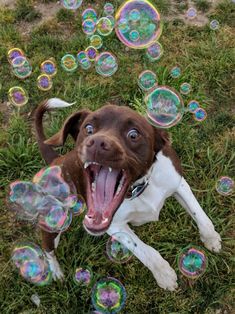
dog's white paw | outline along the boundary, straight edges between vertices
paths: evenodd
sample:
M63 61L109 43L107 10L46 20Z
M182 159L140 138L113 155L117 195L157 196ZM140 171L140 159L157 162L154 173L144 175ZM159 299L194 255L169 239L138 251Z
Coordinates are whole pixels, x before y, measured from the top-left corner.
M177 277L176 273L170 266L168 262L164 261L165 262L160 264L162 265L158 265L159 270L153 274L159 286L164 289L167 290L173 291L177 289L178 287L177 281Z
M205 247L211 251L215 252L219 252L221 249L221 238L219 234L214 230L210 233L205 235L201 234L201 239L205 246Z
M55 255L54 251L50 251L52 252L45 252L47 258L52 274L52 276L55 281L58 280L63 280L64 276L64 275L62 271Z

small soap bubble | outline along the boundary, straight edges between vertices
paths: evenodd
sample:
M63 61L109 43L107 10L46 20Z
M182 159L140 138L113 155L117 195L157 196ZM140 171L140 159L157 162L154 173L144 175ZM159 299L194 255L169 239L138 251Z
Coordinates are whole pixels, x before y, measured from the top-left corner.
M182 83L180 87L180 92L181 94L186 95L190 93L192 88L190 84L188 83Z
M153 125L157 127L165 128L169 128L177 124L182 118L184 111L184 106L183 101L179 94L173 89L166 86L158 86L151 91L145 98L145 102L147 106L147 115L149 122Z
M114 7L112 3L105 3L104 7L104 11L105 15L112 15L114 12Z
M61 4L67 9L74 10L78 9L81 5L83 1L84 0L61 0Z
M87 56L90 61L95 61L96 57L98 56L98 52L97 49L91 46L90 46L88 47L87 47L85 51Z
M95 66L97 73L103 76L103 77L107 77L111 76L117 71L118 67L117 61L115 56L109 52L104 52L99 55L98 56L95 61Z
M188 104L188 108L189 112L194 113L196 110L197 109L199 108L199 104L198 101L194 100L191 100Z
M199 108L195 110L194 113L193 117L194 119L195 120L200 122L204 121L207 117L207 113L203 108Z
M103 313L108 313L113 314L117 313L124 307L126 300L126 292L125 288L121 282L116 279L111 277L107 277L98 281L95 285L92 290L92 302L95 309L102 312Z
M37 79L37 86L40 90L45 91L47 91L51 89L53 84L51 77L45 74L41 74Z
M82 68L82 69L86 70L90 68L91 67L91 63L89 59L86 51L80 51L77 55L77 59L79 64Z
M55 63L54 60L50 59L48 60L44 60L46 61L42 62L41 67L40 65L41 72L45 73L47 75L52 77L56 75L57 71L57 68Z
M170 73L172 78L176 78L180 77L181 73L181 69L177 66L176 66L172 68Z
M231 178L227 176L223 176L217 181L216 185L216 189L218 193L224 196L228 196L228 195L232 194L234 187L234 182Z
M206 256L204 252L198 249L193 247L189 248L187 246L181 253L178 259L178 266L181 273L185 276L190 279L196 279L198 278L205 273L207 266L207 260Z
M139 87L143 90L146 91L152 88L156 85L157 81L157 78L155 73L149 70L145 70L147 71L144 71L139 75L138 82Z
M79 198L81 199L78 199L76 203L75 203L73 207L72 205L73 216L78 216L82 214L86 209L86 205L83 199Z
M75 272L74 279L75 283L79 285L89 285L91 281L92 275L91 271L88 269L81 268L77 268Z
M69 54L67 54L63 56L61 60L61 65L63 69L67 72L72 72L76 70L78 66L76 59L73 55Z
M100 49L101 48L103 44L103 40L102 40L101 36L97 35L94 35L90 37L90 45L97 49Z
M28 60L23 56L21 56L14 58L12 61L12 66L13 72L15 76L21 79L24 79L30 76L32 72L32 68Z
M134 243L131 237L127 234L123 232L119 232L112 235L107 242L106 247L106 252L110 260L114 262L121 263L125 263L130 260L133 255L134 247Z
M129 35L131 41L134 42L139 40L140 36L139 32L136 30L132 30Z
M159 42L155 42L157 43L154 43L150 46L147 48L147 52L146 53L148 57L151 61L155 61L160 59L163 53L163 49L161 44Z
M132 48L139 49L147 48L149 46L159 38L161 33L160 17L159 13L155 7L149 1L143 0L131 0L123 3L118 10L115 17L116 21L115 29L118 37L121 42L127 46ZM138 39L136 39L137 37L132 35L134 30L134 34L139 34Z
M106 18L108 18L110 21L112 25L112 28L114 28L115 24L115 18L111 15L107 15Z
M88 20L84 20L83 24L82 22L82 26L83 32L87 35L91 35L95 33L96 29L96 23L95 21L91 19L86 19Z
M219 22L216 20L212 20L210 23L210 28L211 30L215 30L219 29Z
M9 50L7 54L8 61L11 65L12 63L12 61L17 57L24 57L24 55L23 51L19 48L13 48Z
M8 92L8 98L11 104L12 104L17 107L21 107L28 103L28 96L26 90L25 90L21 87L16 86L11 88L10 88Z
M83 21L88 20L93 20L96 24L97 20L97 12L93 9L91 8L87 8L87 9L83 11L82 15L82 19Z
M97 31L101 36L107 36L112 33L113 27L112 23L109 18L105 17L103 17L98 20L96 25Z
M186 16L190 19L194 19L197 15L197 10L194 8L192 7L188 9L186 13Z

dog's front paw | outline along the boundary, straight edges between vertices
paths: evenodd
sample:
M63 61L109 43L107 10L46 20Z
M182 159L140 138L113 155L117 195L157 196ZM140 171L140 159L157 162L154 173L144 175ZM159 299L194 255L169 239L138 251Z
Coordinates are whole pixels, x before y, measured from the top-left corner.
M173 291L177 289L178 286L177 281L177 276L175 272L170 266L168 262L164 261L164 263L160 263L162 264L157 266L159 266L159 270L153 274L159 286L164 289L167 290Z
M55 255L54 251L50 252L45 252L47 258L52 274L53 279L56 281L57 280L63 280L64 276L64 275L62 271Z
M205 247L211 251L215 252L219 252L221 249L221 238L219 234L214 230L212 230L214 231L206 235L201 234L201 239L205 246Z

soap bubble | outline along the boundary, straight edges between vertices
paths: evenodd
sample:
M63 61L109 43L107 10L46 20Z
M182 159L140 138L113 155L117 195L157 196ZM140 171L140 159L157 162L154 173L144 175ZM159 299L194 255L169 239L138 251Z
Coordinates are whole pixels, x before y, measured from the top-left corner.
M78 216L82 214L86 209L86 205L84 200L83 199L79 197L77 201L74 205L75 206L71 206L73 214L73 216Z
M84 0L61 0L62 5L67 9L75 10L79 8L81 5L83 1Z
M143 90L146 91L154 87L157 82L156 74L153 72L149 70L145 70L147 71L144 71L139 75L138 82L139 87Z
M106 18L108 18L110 21L112 25L112 28L114 28L115 24L115 18L111 15L107 15Z
M216 20L212 20L210 23L210 29L215 30L217 30L219 27L219 22Z
M103 313L108 313L113 314L117 313L124 307L126 299L126 292L125 288L122 284L121 282L116 279L111 277L107 277L98 281L93 288L92 293L92 302L95 309L102 312Z
M14 106L19 107L24 106L28 101L28 96L26 91L21 87L16 86L11 88L10 88L8 92L8 98L9 100Z
M172 68L170 74L171 72L171 77L173 78L177 78L181 75L181 71L179 67L177 66L176 66Z
M28 60L23 56L21 56L14 58L12 61L12 66L13 72L15 76L21 79L24 79L30 76L32 72L32 68Z
M84 51L80 51L77 55L77 59L80 66L85 70L89 69L91 67L91 63L86 52Z
M192 7L188 9L186 13L186 16L190 19L194 19L197 15L197 10L194 8Z
M140 36L139 32L136 30L132 30L131 32L130 30L129 36L131 41L134 42L139 40Z
M195 110L194 113L194 120L198 121L200 122L205 120L207 116L207 115L206 111L202 108L199 108Z
M180 87L180 92L181 94L186 95L190 93L192 88L190 84L188 83L182 83Z
M11 65L12 63L12 61L17 57L23 57L24 55L23 51L21 49L17 48L13 48L9 50L7 54L8 61Z
M103 77L107 77L111 76L117 71L118 67L116 57L109 52L104 52L99 55L98 56L95 61L95 65L97 73L103 76Z
M82 15L82 19L83 21L88 20L94 20L92 21L97 22L97 14L95 10L91 8L87 8L87 9L83 11Z
M114 12L114 7L112 3L105 3L104 7L104 11L105 15L112 15Z
M37 79L37 86L40 90L45 91L47 91L51 89L53 84L51 77L45 74L41 74Z
M91 281L92 274L90 270L89 269L77 268L75 272L74 279L75 283L79 285L85 284L83 285L89 285Z
M107 17L103 17L98 20L96 25L97 31L100 35L104 36L108 36L112 32L113 28L112 22Z
M182 117L184 112L184 108L183 101L179 94L173 89L166 86L158 86L151 91L145 98L145 102L147 106L147 116L150 123L157 127L165 128L169 128L175 125L180 121Z
M91 46L90 46L88 47L87 47L85 51L87 56L90 61L95 61L96 57L97 57L98 53L97 49Z
M226 196L232 194L234 187L234 182L231 178L227 176L223 176L217 181L216 185L216 189L219 194Z
M45 73L47 75L52 77L56 75L57 71L57 68L55 63L54 60L50 59L48 60L44 60L46 61L42 62L41 67L40 65L41 72Z
M145 0L130 0L121 5L117 12L115 17L116 19L116 33L120 41L129 47L139 49L147 48L149 46L159 38L161 33L160 16L156 8L149 2ZM135 34L139 34L138 41L133 34L133 30Z
M100 49L101 48L103 44L103 40L102 39L99 35L94 35L90 37L90 45L97 49Z
M206 256L204 252L193 247L189 248L187 246L181 253L178 259L178 266L181 273L185 276L191 279L196 279L198 278L205 273L207 265L207 260Z
M131 237L127 234L123 232L117 232L111 236L107 242L106 247L106 252L109 258L113 261L119 263L124 263L130 260L133 255L134 247L134 243Z
M86 19L82 24L82 28L84 33L87 35L91 35L95 33L96 29L96 22L94 20L90 19Z
M43 252L40 247L32 243L28 242L23 242L17 244L13 250L12 255L12 260L15 266L18 268L21 275L23 277L28 281L39 286L43 286L49 284L52 280L52 274L50 269L49 264Z
M161 44L159 42L155 42L157 43L154 43L150 46L147 48L147 52L146 53L148 57L151 61L159 60L161 57L163 53L163 49Z
M61 60L61 65L63 69L67 72L72 72L76 70L78 66L76 59L73 55L69 54L67 54L63 56Z
M194 113L196 110L197 109L199 108L199 104L198 101L194 100L191 100L188 104L188 108L189 112Z

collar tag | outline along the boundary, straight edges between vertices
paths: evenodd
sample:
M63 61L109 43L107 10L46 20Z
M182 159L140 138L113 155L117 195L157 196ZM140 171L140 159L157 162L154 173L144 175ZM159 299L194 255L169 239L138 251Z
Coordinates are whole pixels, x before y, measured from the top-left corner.
M137 197L141 194L142 194L145 189L148 185L148 180L146 180L142 183L141 183L134 187L132 191L131 192L132 196L131 194L130 200L132 200Z

